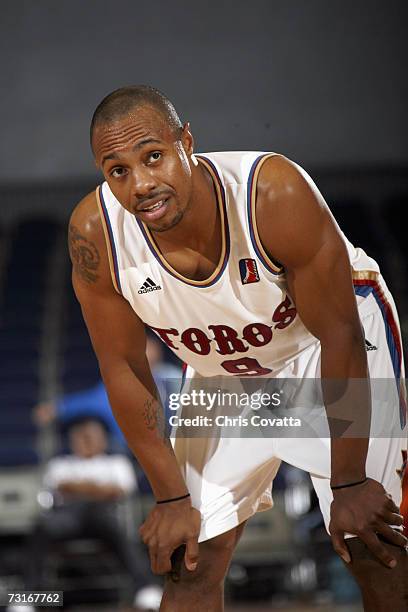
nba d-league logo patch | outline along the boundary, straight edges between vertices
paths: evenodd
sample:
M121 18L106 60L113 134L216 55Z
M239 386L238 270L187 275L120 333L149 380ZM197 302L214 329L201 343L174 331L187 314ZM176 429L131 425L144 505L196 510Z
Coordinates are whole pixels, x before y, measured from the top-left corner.
M253 259L246 258L239 261L239 266L242 284L246 284L258 282L260 279L256 263L257 262Z

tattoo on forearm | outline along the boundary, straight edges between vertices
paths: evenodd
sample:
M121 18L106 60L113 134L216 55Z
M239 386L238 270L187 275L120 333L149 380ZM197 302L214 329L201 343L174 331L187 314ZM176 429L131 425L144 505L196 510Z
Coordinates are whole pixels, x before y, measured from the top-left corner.
M82 235L80 233L76 227L71 224L69 230L68 242L70 255L73 265L75 273L87 283L94 283L99 277L97 272L100 262L100 255L94 243L88 240Z
M143 409L143 416L145 424L150 431L156 431L158 435L166 444L170 444L168 428L164 415L164 412L160 402L154 399L149 399L145 401Z

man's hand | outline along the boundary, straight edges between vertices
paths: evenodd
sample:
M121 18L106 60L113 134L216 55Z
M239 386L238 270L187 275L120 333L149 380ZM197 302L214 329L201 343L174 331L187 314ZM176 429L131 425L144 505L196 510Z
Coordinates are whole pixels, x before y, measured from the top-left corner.
M56 406L54 402L42 402L34 407L33 412L33 420L36 425L40 427L44 427L48 425L55 420L56 416Z
M351 558L343 536L346 532L358 536L366 545L374 556L378 558L385 566L392 568L396 566L396 561L381 542L380 537L391 544L405 548L408 541L401 533L390 527L390 525L399 526L403 525L403 517L399 513L399 509L380 483L369 478L365 483L351 488L344 488L333 491L334 499L331 506L331 518L329 529L334 549L346 563L351 563Z
M186 548L184 559L185 567L192 572L197 568L199 552L198 539L200 530L201 518L199 511L191 507L191 503L188 499L156 506L151 510L145 522L140 528L139 532L144 543L148 546L152 571L157 574L164 574L172 571L171 558L174 550L185 543Z

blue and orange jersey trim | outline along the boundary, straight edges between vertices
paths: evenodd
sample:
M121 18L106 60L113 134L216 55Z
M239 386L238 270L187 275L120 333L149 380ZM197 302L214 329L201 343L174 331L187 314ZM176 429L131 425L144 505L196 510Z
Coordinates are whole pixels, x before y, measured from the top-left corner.
M230 238L226 202L225 190L218 172L213 163L208 159L201 155L195 157L203 164L210 174L213 180L215 186L218 206L220 211L222 243L219 263L209 278L202 280L195 280L187 278L175 270L167 261L159 249L147 225L135 217L135 219L151 252L166 272L175 278L191 286L198 287L209 287L215 284L221 277L227 265L230 252Z
M264 162L275 155L275 153L266 153L259 156L254 162L249 173L247 189L247 209L248 225L252 244L259 259L268 271L276 275L283 274L283 266L272 260L266 252L261 242L257 226L255 210L256 206L256 193L258 176L261 168Z
M116 291L120 294L122 294L117 256L113 233L105 202L103 197L102 186L98 186L96 190L96 198L99 210L106 243L110 270L113 284Z
M395 376L400 402L400 419L401 427L404 428L407 421L407 404L405 383L402 370L403 357L402 342L398 324L395 317L390 303L379 281L379 273L372 271L358 271L352 270L354 290L356 295L367 297L371 295L374 297L380 309L383 319L385 327L387 342Z

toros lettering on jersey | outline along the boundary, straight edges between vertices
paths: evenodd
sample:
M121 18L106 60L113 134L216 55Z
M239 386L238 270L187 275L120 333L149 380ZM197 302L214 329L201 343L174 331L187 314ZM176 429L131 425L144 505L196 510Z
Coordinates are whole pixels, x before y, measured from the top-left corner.
M215 343L217 353L221 355L231 355L237 353L244 353L248 351L250 346L258 348L267 345L272 339L274 330L281 330L286 328L294 321L297 312L288 295L275 310L272 316L273 326L258 322L252 323L244 327L241 334L228 325L208 325L209 335L204 330L194 327L188 328L181 333L176 328L165 328L151 327L170 348L175 351L179 350L178 344L182 344L192 352L198 355L205 356L211 352L211 342Z

